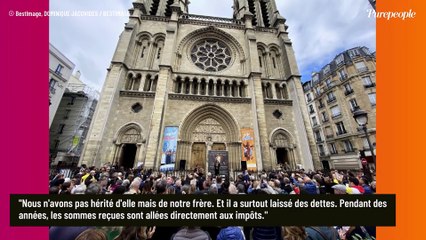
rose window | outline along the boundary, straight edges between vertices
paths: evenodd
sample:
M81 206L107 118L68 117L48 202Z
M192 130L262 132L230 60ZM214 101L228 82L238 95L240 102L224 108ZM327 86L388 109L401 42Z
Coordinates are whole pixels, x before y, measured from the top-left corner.
M194 45L191 51L191 58L194 64L201 69L206 71L215 72L220 71L228 67L231 61L231 54L229 49L223 42L216 40L204 40Z

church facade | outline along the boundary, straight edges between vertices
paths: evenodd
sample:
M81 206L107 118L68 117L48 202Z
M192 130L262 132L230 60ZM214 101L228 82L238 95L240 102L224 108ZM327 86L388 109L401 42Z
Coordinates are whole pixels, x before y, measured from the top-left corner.
M275 169L279 164L292 168L318 169L320 165L306 106L298 69L284 18L279 14L274 0L233 0L234 13L232 18L192 15L188 13L189 0L136 0L130 10L130 16L121 35L107 75L81 159L80 164L99 166L109 163L127 167L141 167L156 169L192 169L198 166L213 171L215 163L228 171L247 169L255 171Z

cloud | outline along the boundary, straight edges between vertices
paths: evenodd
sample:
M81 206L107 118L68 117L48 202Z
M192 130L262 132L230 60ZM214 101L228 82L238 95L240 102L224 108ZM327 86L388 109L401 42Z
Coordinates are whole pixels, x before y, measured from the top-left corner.
M50 24L49 28L50 32L49 41L69 58L76 66L75 70L80 70L82 74L81 79L90 86L97 90L101 89L107 73L106 68L108 68L115 50L120 34L123 30L124 25L128 20L128 9L132 7L131 0L124 1L108 0L50 0L50 11L64 11L95 12L100 15L104 12L114 13L117 16L109 17L104 16L94 17L90 16L84 17L50 17Z
M368 18L367 9L371 8L367 0L277 0L277 6L282 16L287 19L289 35L292 40L299 68L304 80L308 80L312 71L316 71L329 62L340 52L356 46L366 46L375 52L375 18ZM50 17L50 41L72 61L76 64L76 70L80 70L82 74L82 80L99 91L102 87L106 74L106 69L109 65L115 50L120 34L123 30L124 25L128 20L128 16L115 16L111 17ZM132 0L50 0L50 10L57 10L70 11L74 10L85 11L118 11L127 15L127 10L132 7ZM193 14L227 17L232 18L232 0L192 0L188 10Z
M281 13L287 20L286 24L289 25L289 35L292 40L299 68L303 76L303 80L309 80L311 72L318 71L338 54L347 49L358 46L365 46L369 47L371 51L375 51L376 29L374 18L368 18L367 10L372 8L367 1L353 0L306 0L302 1L294 0L288 0L284 1L277 1L277 5Z

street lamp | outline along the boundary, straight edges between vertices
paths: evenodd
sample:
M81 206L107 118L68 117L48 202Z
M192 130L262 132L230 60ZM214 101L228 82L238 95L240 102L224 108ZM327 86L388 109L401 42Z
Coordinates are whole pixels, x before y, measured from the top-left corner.
M365 134L365 136L367 140L371 154L373 158L375 169L376 167L376 157L373 150L374 150L370 140L366 125L368 124L368 116L367 112L359 109L353 113L353 116L356 121L360 127L361 127Z

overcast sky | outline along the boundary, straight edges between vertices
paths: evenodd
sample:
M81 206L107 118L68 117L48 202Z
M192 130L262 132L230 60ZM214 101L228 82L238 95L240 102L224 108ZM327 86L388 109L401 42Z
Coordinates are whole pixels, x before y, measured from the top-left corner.
M372 9L367 0L277 0L277 5L282 16L287 19L288 31L293 44L298 65L304 81L310 79L310 74L314 71L318 71L339 53L347 49L357 46L367 46L372 52L376 50L376 24L374 18L368 18L367 10ZM76 66L75 70L80 70L82 74L82 80L97 90L101 90L106 74L106 69L109 65L116 47L119 35L128 19L128 9L132 7L132 0L50 0L50 10L77 11L95 11L99 14L103 11L115 11L114 14L119 16L105 17L50 17L50 42L70 59ZM191 0L189 7L189 13L213 16L232 17L232 0Z

